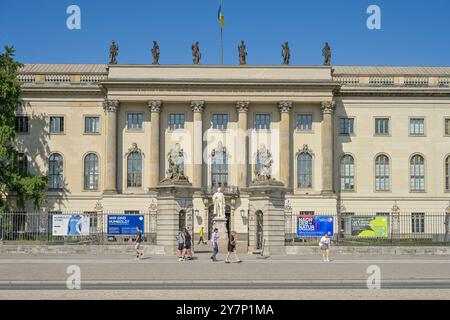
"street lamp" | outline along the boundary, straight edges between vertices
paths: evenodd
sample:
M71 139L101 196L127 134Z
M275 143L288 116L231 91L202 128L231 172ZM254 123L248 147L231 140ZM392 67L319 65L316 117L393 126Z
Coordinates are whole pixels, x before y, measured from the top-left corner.
M194 211L194 215L197 217L199 217L200 213L198 209L195 209Z
M241 208L240 213L241 217L244 218L246 217L246 210L242 209Z

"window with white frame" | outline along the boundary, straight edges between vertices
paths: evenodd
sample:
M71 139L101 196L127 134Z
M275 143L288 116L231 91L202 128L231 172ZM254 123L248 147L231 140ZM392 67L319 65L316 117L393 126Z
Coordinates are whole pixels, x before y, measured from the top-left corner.
M86 116L85 119L85 133L100 133L100 118L97 116Z
M344 155L341 159L340 166L340 170L341 190L344 191L354 191L355 187L355 173L354 158L350 155Z
M424 158L420 155L415 155L411 158L410 163L410 190L413 191L425 191L425 163Z
M378 135L388 135L389 133L389 118L375 118L375 134Z
M60 116L51 116L50 119L50 133L63 133L64 131L64 117Z
M298 156L297 161L297 184L298 188L312 188L312 158L311 154L305 152L301 152Z
M339 133L342 135L349 135L354 134L354 119L352 118L340 118L340 126Z
M423 213L412 213L411 216L411 221L412 233L425 233L425 214Z
M268 130L270 129L271 121L271 115L269 114L256 114L255 117L255 129L258 130Z
M142 155L138 152L135 151L130 153L127 158L127 187L142 187Z
M389 191L390 189L390 167L389 158L385 155L380 155L376 158L375 163L375 185L376 191Z
M299 131L311 131L312 129L312 114L297 114L296 117L296 129Z
M448 156L445 160L445 185L446 191L450 191L450 156Z
M171 130L182 129L186 128L185 127L185 114L183 113L170 113L169 116L168 121L168 125Z
M143 114L141 113L128 113L127 116L127 129L132 130L141 130L143 127Z
M410 135L424 135L425 133L425 127L424 129L425 119L423 118L410 118Z
M52 154L49 158L49 175L48 180L50 189L62 189L64 186L63 165L63 158L61 154L55 153L56 154Z
M98 157L95 153L90 153L85 156L84 161L84 189L87 190L98 190L99 182L99 162Z
M226 130L228 125L228 114L213 114L212 119L212 125L213 129L222 130Z

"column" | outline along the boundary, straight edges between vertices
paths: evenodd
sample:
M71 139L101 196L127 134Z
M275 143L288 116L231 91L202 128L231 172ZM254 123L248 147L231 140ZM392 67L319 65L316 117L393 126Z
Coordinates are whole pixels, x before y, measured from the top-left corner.
M148 102L148 106L150 110L151 114L151 119L150 142L150 166L149 170L150 172L150 188L156 188L160 181L159 177L160 165L160 156L160 113L162 106L162 100L154 100Z
M119 106L119 101L115 100L105 100L103 103L103 107L106 115L105 119L106 125L106 152L105 163L106 167L104 171L105 172L104 185L104 193L117 193L117 113Z
M282 101L278 103L278 105L281 114L279 131L280 139L279 151L280 153L280 180L286 188L290 188L290 162L291 158L290 145L290 112L292 108L292 101Z
M193 112L193 154L192 158L193 164L193 175L191 181L193 187L198 188L202 188L202 171L203 163L202 159L203 155L203 130L202 117L204 109L205 103L204 101L191 101L191 108Z
M325 194L333 194L333 147L333 116L335 109L335 103L332 101L321 102L321 109L323 117L322 124L322 128L321 132L322 138L322 193Z
M236 136L236 159L238 179L238 187L243 188L247 187L247 177L248 155L248 145L247 122L248 110L250 102L248 101L239 101L236 103L236 107L238 114L238 133Z

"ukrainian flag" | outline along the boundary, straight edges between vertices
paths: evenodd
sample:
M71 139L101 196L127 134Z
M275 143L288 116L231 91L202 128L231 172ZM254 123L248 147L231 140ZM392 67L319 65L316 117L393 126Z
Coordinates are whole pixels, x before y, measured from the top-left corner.
M218 19L221 26L222 28L224 25L224 16L222 10L222 4L220 4L218 12Z

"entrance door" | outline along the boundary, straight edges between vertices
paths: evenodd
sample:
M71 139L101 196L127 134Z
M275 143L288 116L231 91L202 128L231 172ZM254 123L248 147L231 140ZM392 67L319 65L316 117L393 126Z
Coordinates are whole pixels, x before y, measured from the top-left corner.
M181 210L179 213L179 231L184 231L184 230L186 227L186 212L185 210Z
M210 239L213 231L213 227L214 211L214 207L212 204L208 209L208 239Z
M263 215L262 211L257 211L256 214L256 249L258 250L262 250L263 246Z

